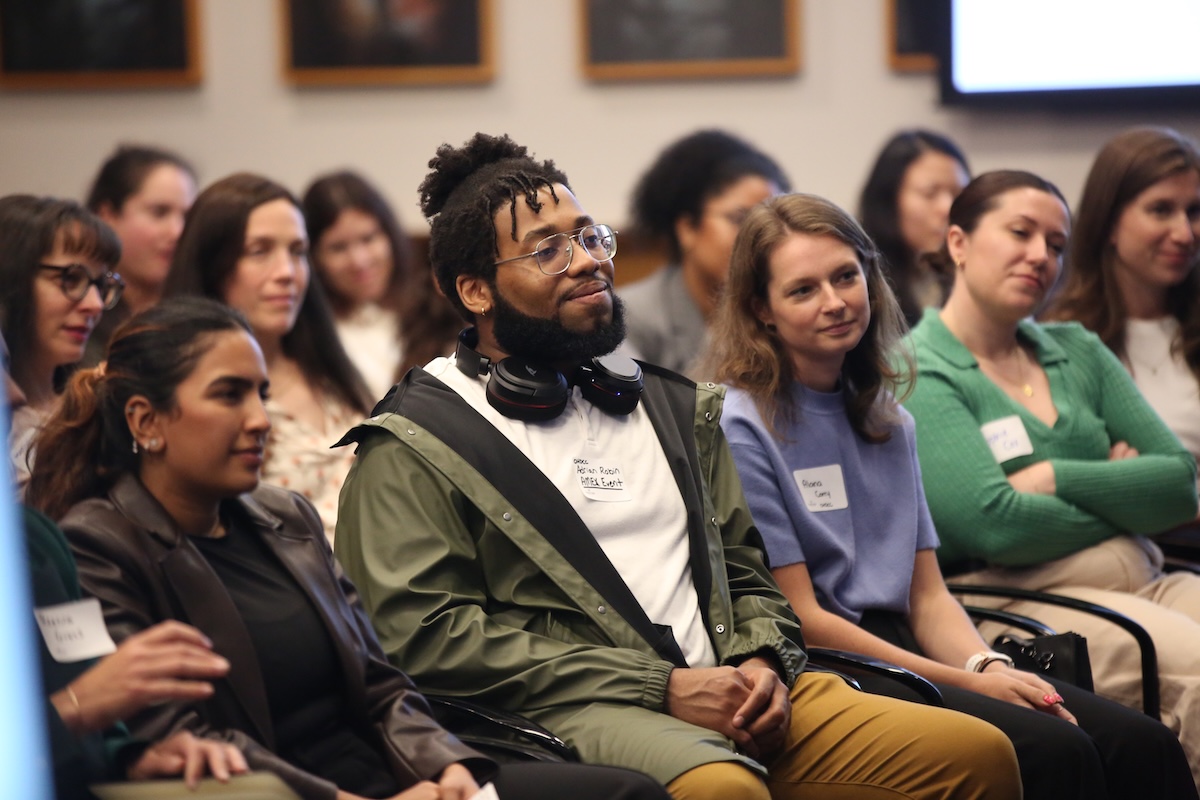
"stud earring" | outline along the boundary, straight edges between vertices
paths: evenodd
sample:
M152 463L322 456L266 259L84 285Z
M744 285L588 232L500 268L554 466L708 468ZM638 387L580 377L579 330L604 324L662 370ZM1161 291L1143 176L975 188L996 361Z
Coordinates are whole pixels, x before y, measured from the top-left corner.
M147 444L147 450L150 452L157 452L159 449L159 440L156 438L151 438Z

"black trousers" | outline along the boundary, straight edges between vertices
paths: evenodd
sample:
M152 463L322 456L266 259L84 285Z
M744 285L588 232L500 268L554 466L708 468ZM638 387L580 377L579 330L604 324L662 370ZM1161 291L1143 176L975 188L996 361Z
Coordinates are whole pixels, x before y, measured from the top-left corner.
M622 768L560 763L531 762L527 763L501 765L493 782L501 800L627 800L670 800L670 796L660 784L642 773Z
M1050 715L952 686L938 685L947 707L992 723L1009 737L1017 754L1027 800L1093 800L1097 798L1132 799L1195 800L1198 796L1185 755L1175 735L1157 720L1064 682L1049 680L1063 697L1065 707L1078 719L1078 727ZM863 628L900 646L918 653L915 641L902 618L881 619L877 611L863 618ZM866 691L920 701L916 693L888 678L858 678Z

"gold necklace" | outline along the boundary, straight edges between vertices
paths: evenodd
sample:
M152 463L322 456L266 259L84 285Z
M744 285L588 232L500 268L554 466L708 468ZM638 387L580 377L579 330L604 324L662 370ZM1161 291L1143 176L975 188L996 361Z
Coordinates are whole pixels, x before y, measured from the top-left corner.
M1017 348L1018 354L1017 358L1018 364L1018 380L1014 381L1013 379L996 368L996 361L990 358L982 359L988 361L992 366L993 370L1003 381L1020 389L1025 396L1031 398L1034 394L1034 390L1031 384L1026 380L1025 365L1025 360L1029 357L1018 343Z
M1025 378L1025 361L1028 357L1023 348L1018 343L1018 360L1019 376L1021 383L1021 388L1026 397L1032 398L1034 392L1032 386Z

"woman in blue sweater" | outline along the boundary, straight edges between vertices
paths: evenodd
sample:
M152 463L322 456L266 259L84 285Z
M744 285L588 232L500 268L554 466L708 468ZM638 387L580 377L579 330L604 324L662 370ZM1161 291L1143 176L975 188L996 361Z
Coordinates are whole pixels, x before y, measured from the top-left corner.
M712 361L717 378L731 385L722 422L777 581L803 620L808 644L856 651L891 661L919 673L939 686L948 706L992 722L1012 739L1020 761L1027 798L1196 797L1182 749L1170 731L1156 721L1071 686L1012 669L1009 659L989 651L963 610L946 589L934 552L938 542L924 497L911 418L890 393L908 374L891 366L904 326L898 303L879 269L876 248L852 217L822 198L798 194L778 197L751 212L735 244L728 289L718 313Z

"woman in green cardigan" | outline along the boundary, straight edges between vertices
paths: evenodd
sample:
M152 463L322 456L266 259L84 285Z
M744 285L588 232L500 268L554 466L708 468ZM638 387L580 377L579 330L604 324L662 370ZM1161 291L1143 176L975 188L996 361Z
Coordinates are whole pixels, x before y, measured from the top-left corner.
M1075 323L1037 325L1030 321L1058 277L1069 234L1069 211L1056 187L1028 172L1002 171L984 174L972 181L952 206L947 238L934 266L954 273L953 287L943 310L929 310L911 337L919 374L906 406L916 420L919 458L929 506L942 542L939 557L945 571L959 582L1004 585L1057 592L1111 607L1141 622L1158 645L1164 721L1180 735L1195 777L1200 777L1200 581L1192 574L1163 574L1161 552L1149 537L1196 516L1196 463L1149 407L1115 357L1094 336ZM1005 607L1037 617L1055 629L1077 631L1088 637L1097 692L1133 707L1141 702L1138 651L1117 627L1073 611L1015 602Z

